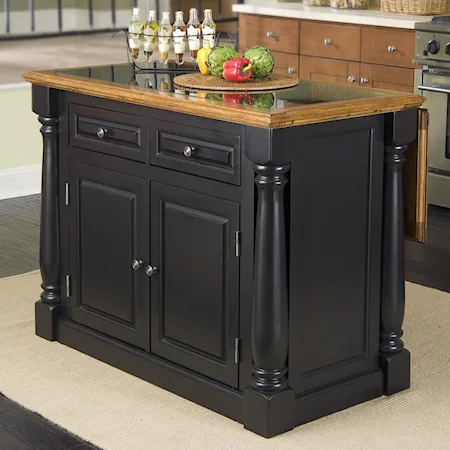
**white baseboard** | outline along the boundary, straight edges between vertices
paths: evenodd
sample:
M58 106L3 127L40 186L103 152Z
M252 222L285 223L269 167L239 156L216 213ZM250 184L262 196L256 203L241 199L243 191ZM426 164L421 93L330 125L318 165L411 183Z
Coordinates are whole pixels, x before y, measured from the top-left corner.
M41 165L30 166L0 170L0 200L10 198L18 197L40 193L41 189Z

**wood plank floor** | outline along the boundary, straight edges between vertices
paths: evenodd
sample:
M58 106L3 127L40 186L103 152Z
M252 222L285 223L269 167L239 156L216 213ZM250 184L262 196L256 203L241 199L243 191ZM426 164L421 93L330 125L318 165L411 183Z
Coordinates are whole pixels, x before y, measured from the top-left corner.
M39 269L39 217L40 197L36 195L0 201L0 278ZM96 448L81 441L71 434L0 395L0 449L11 450L91 450ZM406 255L406 277L409 281L450 292L450 210L430 206L428 224L428 240L426 245L406 241L405 251Z
M0 278L28 272L39 268L39 223L40 195L3 200L0 201ZM91 450L98 449L38 415L23 408L0 394L0 450Z

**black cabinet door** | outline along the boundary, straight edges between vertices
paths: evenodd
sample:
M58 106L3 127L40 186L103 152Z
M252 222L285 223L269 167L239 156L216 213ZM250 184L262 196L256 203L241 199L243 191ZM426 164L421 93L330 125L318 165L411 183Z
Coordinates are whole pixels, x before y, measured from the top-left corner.
M71 319L96 330L145 350L150 349L149 286L149 279L144 273L145 264L149 259L149 181L74 161L69 161L70 198L69 210L70 234L70 269L72 280L69 300ZM133 260L142 260L143 264L139 270L133 270L132 265Z
M234 387L238 387L238 366L235 362L235 340L238 336L239 281L239 260L235 251L235 236L239 226L239 204L209 196L153 182L151 186L151 227L151 263L159 269L152 279L151 288L152 292L151 311L152 318L151 345L152 353L218 381Z

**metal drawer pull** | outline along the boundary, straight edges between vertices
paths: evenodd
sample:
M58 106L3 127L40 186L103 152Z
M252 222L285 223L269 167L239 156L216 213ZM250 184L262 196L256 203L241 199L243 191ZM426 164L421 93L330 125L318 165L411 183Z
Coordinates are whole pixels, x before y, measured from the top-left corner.
M421 90L433 92L443 93L450 94L450 89L447 89L438 87L428 86L418 85L417 89Z
M387 49L389 53L390 52L394 52L396 51L396 47L391 45L389 45Z
M289 68L288 69L288 73L290 74L294 74L296 72L295 68L291 68L293 67Z
M268 31L266 34L267 38L272 38L274 37L274 33L272 31Z
M186 146L184 149L183 154L184 152L184 156L189 157L190 157L194 154L195 150L195 148L190 146Z
M356 78L352 76L349 76L348 78L348 82L350 83L354 83L356 80Z
M143 267L143 261L141 260L136 260L138 259L134 260L133 261L131 265L133 269L133 270L137 271L138 270L142 267Z
M145 272L147 276L151 277L157 273L158 272L158 268L150 265L146 267Z
M101 128L98 128L96 133L99 138L102 138L106 135L107 131L106 129L99 127Z
M362 84L368 84L369 80L367 78L363 77L363 79L362 77L360 81L361 83Z
M325 39L324 42L325 45L328 46L332 44L332 43L331 39Z

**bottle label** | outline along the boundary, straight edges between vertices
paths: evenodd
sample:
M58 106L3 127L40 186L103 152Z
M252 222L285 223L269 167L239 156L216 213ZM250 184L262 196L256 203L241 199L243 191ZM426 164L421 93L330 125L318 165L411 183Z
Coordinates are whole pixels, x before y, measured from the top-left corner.
M129 45L130 49L140 48L140 41L139 39L129 38Z
M186 34L186 32L182 30L178 29L177 29L173 31L174 41L174 52L177 54L181 54L185 52L186 44L185 40Z
M200 28L195 27L191 25L188 29L187 31L189 38L188 37L189 43L189 49L192 50L199 50L200 48L200 35L201 31Z
M205 41L209 41L210 45L210 49L211 48L215 45L215 29L212 28L208 26L205 26L203 29L203 38Z

